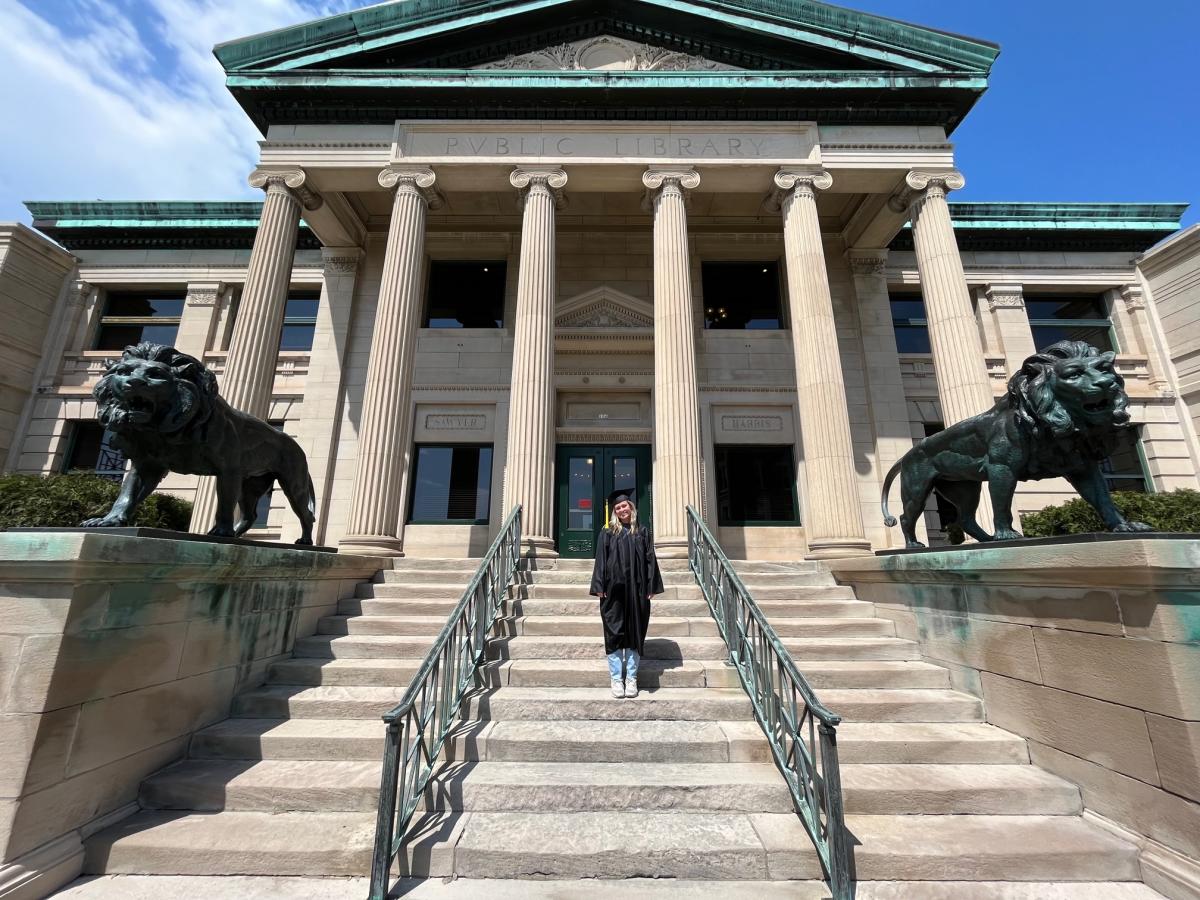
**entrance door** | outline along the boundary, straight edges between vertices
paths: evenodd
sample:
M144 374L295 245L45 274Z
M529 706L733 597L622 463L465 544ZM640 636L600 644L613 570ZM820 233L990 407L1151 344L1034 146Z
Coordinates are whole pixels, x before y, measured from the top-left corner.
M627 491L638 508L638 522L649 525L651 510L651 481L650 446L558 446L557 451L556 484L557 550L562 558L594 558L597 535L607 522L610 511L607 506L607 498L615 490Z

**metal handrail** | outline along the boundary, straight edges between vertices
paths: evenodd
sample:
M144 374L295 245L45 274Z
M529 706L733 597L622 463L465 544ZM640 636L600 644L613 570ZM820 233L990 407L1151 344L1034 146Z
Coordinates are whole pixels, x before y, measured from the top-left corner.
M520 560L522 506L512 510L398 704L382 717L387 728L370 885L370 900L384 900L388 894L390 865L401 850L410 821L431 778L448 735L456 721L464 696L478 684L478 671L484 655L486 642Z
M751 700L755 717L767 737L774 761L788 783L798 816L813 842L835 900L851 900L853 894L849 837L845 829L836 730L842 719L821 703L694 507L688 506L689 563L728 649L728 662L735 667L742 685Z

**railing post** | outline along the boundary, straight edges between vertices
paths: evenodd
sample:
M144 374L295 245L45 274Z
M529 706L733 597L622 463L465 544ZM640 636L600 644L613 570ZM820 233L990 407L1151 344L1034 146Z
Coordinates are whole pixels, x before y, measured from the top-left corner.
M392 856L393 831L395 823L400 754L400 727L398 722L387 722L387 729L373 858L369 900L384 900L389 890L389 873Z
M848 840L845 829L843 800L837 746L836 730L822 721L819 727L826 823L829 846L829 870L830 884L833 900L852 900L852 884Z

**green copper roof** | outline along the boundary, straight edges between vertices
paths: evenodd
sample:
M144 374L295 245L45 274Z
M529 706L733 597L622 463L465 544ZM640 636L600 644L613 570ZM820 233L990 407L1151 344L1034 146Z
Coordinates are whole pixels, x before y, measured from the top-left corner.
M1086 203L985 203L953 202L949 204L955 229L1066 230L1174 231L1179 229L1189 204Z
M995 44L809 0L408 0L386 3L218 45L215 54L228 73L250 69L283 71L323 65L346 65L336 61L452 32L461 38L464 31L480 26L489 32L505 19L532 14L541 18L551 11L567 10L569 14L639 16L662 13L712 21L727 29L764 34L872 62L878 69L897 68L918 71L969 71L987 75L999 51Z

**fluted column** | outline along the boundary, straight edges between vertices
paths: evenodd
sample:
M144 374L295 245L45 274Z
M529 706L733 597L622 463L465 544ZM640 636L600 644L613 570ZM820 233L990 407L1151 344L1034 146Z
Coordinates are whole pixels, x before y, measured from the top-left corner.
M520 192L523 212L511 382L504 497L504 516L517 504L523 505L523 552L540 557L555 557L553 533L554 383L554 308L556 293L555 218L568 177L563 170L552 168L518 168L510 175L510 183Z
M932 173L914 171L907 174L905 194L893 199L893 209L908 212L911 217L914 243L944 422L949 425L991 409L994 402L982 344L953 228L946 197L949 191L961 189L966 182L956 170Z
M338 546L345 552L399 557L403 553L404 502L411 461L412 413L410 399L417 336L422 313L425 230L428 209L441 204L434 190L436 175L429 169L388 168L377 177L380 185L395 192L360 418L357 464L346 531Z
M806 484L805 532L809 558L828 558L869 554L870 548L863 526L853 455L853 445L833 307L816 202L816 191L832 187L832 177L823 170L781 170L774 177L776 192L772 204L782 210L790 317Z
M687 555L687 504L702 508L701 446L686 202L686 192L699 187L700 175L692 169L650 169L642 175L653 209L654 295L654 442L653 493L655 542L658 555L667 559Z
M287 297L290 285L300 219L304 209L318 209L322 203L321 198L306 186L306 175L302 170L280 171L258 170L249 177L250 186L265 190L264 203L247 271L225 369L219 381L221 395L232 407L264 420L268 415ZM202 478L198 487L191 523L191 531L206 532L212 527L217 505L212 478Z

